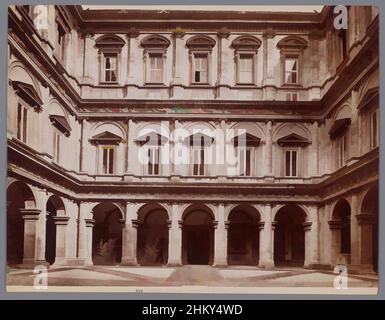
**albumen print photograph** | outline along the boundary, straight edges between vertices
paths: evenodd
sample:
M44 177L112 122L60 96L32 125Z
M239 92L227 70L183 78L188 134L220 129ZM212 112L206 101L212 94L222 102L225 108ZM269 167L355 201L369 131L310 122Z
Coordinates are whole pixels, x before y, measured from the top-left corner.
M17 5L8 6L7 67L7 170L6 193L7 261L6 282L7 292L41 292L258 293L359 294L376 295L378 290L379 184L379 8L367 5L288 6L232 5Z

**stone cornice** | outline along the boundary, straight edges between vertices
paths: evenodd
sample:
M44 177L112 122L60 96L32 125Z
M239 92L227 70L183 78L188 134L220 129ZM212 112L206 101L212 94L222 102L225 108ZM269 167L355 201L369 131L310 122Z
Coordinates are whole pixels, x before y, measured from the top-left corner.
M19 170L13 164L18 165L23 168L28 164L25 169L31 177L28 182L55 191L59 185L64 186L65 195L78 200L83 196L99 198L101 194L105 194L106 187L110 191L107 197L112 198L116 195L140 195L144 200L155 196L159 194L162 199L171 201L185 199L191 201L196 198L210 197L211 201L215 200L222 201L230 201L232 196L241 202L255 200L255 190L258 190L257 199L267 199L274 202L301 201L318 203L326 199L333 191L331 187L339 189L339 184L348 185L347 191L355 189L358 183L364 182L363 174L371 172L368 168L378 159L378 153L369 153L363 156L360 160L350 167L339 171L325 178L317 183L296 184L284 183L249 183L245 184L235 183L195 183L187 182L175 184L171 181L159 182L155 181L147 182L112 181L108 182L80 180L37 156L30 155L27 160L25 150L17 150L17 146L9 141L8 152L10 164L8 174L25 180L23 170ZM225 199L218 199L225 194ZM346 179L351 180L347 184Z
M39 65L31 67L37 72L40 73L39 77L45 86L50 86L54 95L67 106L71 114L78 118L81 112L79 110L86 104L105 105L106 101L82 99L78 93L66 78L67 77L74 81L80 89L81 85L77 79L69 74L65 70L65 77L58 72L56 65L39 46L36 39L28 35L31 31L26 34L22 23L10 8L8 12L10 29L17 33L17 37L21 37L20 41L33 51L38 54L40 60ZM325 80L318 88L322 89L329 83L333 84L323 96L321 101L305 101L315 109L319 109L320 117L325 117L336 107L335 98L338 95L337 101L343 99L344 95L351 89L350 81L345 81L344 75L350 78L358 79L358 75L352 75L351 71L357 70L363 66L358 60L366 58L366 50L373 50L374 45L378 39L378 19L375 19L368 29L366 37L361 40L363 47L346 68L343 68L330 78ZM75 15L77 19L81 18L83 10L78 6L66 6L66 10ZM127 104L128 101L124 99L109 100L109 105L119 105L121 102ZM325 7L319 19L326 19L327 13L331 11ZM19 51L19 58L25 60L28 50L23 49L24 53ZM77 24L77 29L81 28L85 30L86 26L81 21ZM218 103L223 103L223 107L228 107L227 101L218 101ZM44 64L45 76L39 71ZM350 87L344 92L339 88L346 87L347 84ZM161 103L170 103L170 100L165 100ZM378 66L378 56L376 61L373 64ZM12 46L16 46L16 42L11 42ZM306 114L298 114L298 118L303 116ZM268 103L271 101L262 101L262 103ZM37 39L43 40L38 35ZM69 100L63 95L68 95ZM288 105L293 109L293 105Z

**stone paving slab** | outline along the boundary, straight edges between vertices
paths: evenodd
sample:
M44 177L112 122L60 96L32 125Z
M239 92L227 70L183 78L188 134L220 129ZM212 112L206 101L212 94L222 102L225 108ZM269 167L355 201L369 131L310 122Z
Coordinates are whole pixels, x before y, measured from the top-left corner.
M129 267L127 268L118 267L114 268L104 268L107 270L111 270L129 273L132 274L136 274L138 275L152 277L165 279L171 276L172 273L175 272L175 268L163 268L147 267L143 268L139 267Z
M260 270L235 270L228 269L223 270L219 270L220 275L225 278L237 279L249 277L254 277L270 275L277 275L281 274L286 273L286 271Z

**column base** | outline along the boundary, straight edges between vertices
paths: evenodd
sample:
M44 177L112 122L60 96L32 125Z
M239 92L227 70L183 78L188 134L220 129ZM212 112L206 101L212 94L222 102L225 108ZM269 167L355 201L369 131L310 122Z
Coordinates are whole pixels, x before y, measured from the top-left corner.
M259 268L268 269L274 269L275 267L275 265L273 261L266 261L264 262L260 262L258 266Z
M167 263L167 265L165 266L170 267L181 267L184 265L181 263Z
M21 268L34 268L37 266L43 266L47 268L50 268L50 264L47 261L43 260L27 259L23 259L23 262L16 267Z
M68 258L70 259L65 259L66 266L85 266L86 264L86 263L85 259L75 258ZM56 261L55 262L56 264Z
M307 264L309 265L304 265L305 270L306 269L323 270L333 270L333 267L331 265L327 264L311 263Z
M136 259L130 258L122 258L121 263L118 265L123 266L139 266L139 265Z
M348 265L347 267L348 271L348 275L349 273L356 274L376 274L376 272L375 272L372 264L356 264L354 265Z

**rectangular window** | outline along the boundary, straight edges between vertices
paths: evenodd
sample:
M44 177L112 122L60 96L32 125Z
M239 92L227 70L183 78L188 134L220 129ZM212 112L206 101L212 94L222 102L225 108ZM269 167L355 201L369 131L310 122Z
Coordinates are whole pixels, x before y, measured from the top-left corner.
M152 175L159 175L159 155L160 151L159 147L149 147L147 152L148 158L147 170L147 174Z
M63 62L64 60L64 51L65 49L64 44L65 34L66 34L64 29L58 22L57 27L57 35L58 51L59 57L60 57Z
M253 83L253 60L253 55L249 54L241 54L239 55L238 64L238 82L241 83Z
M338 167L340 168L344 166L346 162L347 154L347 138L346 134L342 136L337 140L338 154Z
M238 172L239 176L251 176L251 149L249 148L238 148L238 158L237 156L238 164Z
M290 177L297 177L298 175L298 154L297 150L286 150L285 153L285 176Z
M59 163L60 157L60 134L56 131L54 131L54 135L53 154L53 158L56 163Z
M285 60L284 66L285 70L285 77L284 82L288 84L296 84L299 82L298 75L298 58L290 58L286 57Z
M192 150L193 157L192 162L193 160L192 172L193 170L192 174L196 176L203 176L205 173L205 169L204 171L205 165L205 152L204 148L198 147L193 147Z
M23 105L20 103L18 103L17 118L17 138L25 143L27 142L27 108Z
M102 147L102 173L105 174L113 174L114 172L114 147Z
M208 83L208 56L206 55L194 55L193 76L193 82L196 83Z
M117 82L117 55L115 54L104 54L104 79L102 79L106 82Z
M150 55L149 53L149 66L148 64L149 71L148 76L149 74L149 81L147 82L154 83L163 83L163 55L159 53L155 54L151 53Z
M379 128L378 125L379 120L378 117L378 110L377 110L372 113L371 112L370 119L371 137L371 148L373 149L377 147L378 147Z
M348 53L348 49L347 46L348 46L347 39L347 30L345 29L340 29L339 33L338 34L340 42L341 62L346 57Z
M286 95L286 101L298 101L298 93L294 92L286 92L285 97Z

